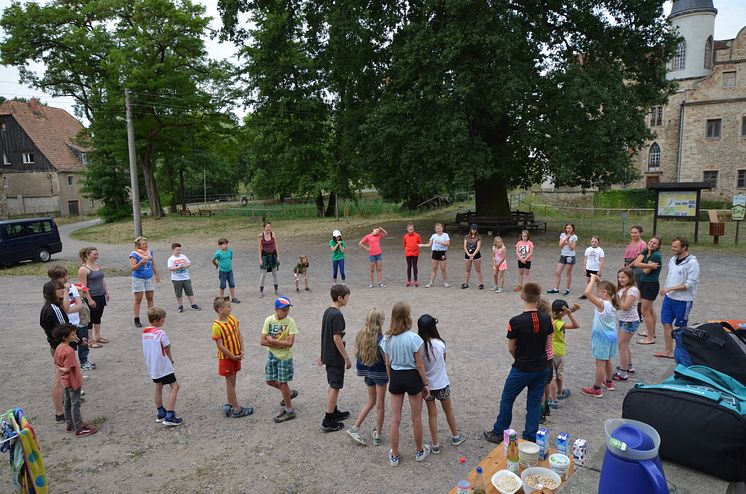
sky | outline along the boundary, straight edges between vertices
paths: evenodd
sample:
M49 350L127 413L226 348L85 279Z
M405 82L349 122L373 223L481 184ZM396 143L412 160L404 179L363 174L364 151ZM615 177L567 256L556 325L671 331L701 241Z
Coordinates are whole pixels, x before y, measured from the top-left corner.
M18 72L14 67L0 66L0 94L6 98L21 97L27 98L36 97L49 105L63 108L73 114L74 99L67 97L60 97L54 98L38 90L20 84ZM746 26L746 0L714 0L714 4L718 11L715 24L715 40L733 39L741 29ZM235 46L230 43L220 43L215 40L206 39L206 46L210 57L216 59L233 59L236 52ZM211 27L215 29L221 28L217 8L217 0L194 0L205 5L207 15L213 18ZM0 10L3 10L11 4L11 0L0 0ZM664 12L668 13L672 2L668 1L664 5Z

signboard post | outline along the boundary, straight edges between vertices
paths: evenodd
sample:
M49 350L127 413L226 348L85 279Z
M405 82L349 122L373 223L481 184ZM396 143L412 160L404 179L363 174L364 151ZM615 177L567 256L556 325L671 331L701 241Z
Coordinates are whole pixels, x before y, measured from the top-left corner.
M739 241L739 230L740 222L743 221L746 214L746 195L734 195L732 201L732 220L736 221L735 244L738 245Z

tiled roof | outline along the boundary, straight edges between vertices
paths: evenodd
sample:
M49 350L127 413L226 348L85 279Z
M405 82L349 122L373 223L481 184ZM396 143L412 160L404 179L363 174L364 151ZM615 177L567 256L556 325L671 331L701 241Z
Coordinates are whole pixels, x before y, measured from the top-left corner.
M63 109L41 105L37 100L26 102L7 100L0 105L0 115L11 115L45 156L58 171L65 172L79 172L84 169L84 165L72 150L85 151L72 142L78 134L84 127L79 121Z

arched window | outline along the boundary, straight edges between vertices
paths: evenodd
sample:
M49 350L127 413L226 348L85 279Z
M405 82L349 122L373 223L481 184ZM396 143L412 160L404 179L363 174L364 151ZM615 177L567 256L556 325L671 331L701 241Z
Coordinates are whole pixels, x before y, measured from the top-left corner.
M653 143L649 148L648 161L648 171L656 171L660 168L661 160L661 151L659 146L657 143Z
M679 71L685 69L686 47L685 41L678 44L674 55L671 61L671 71Z
M706 40L704 59L704 68L712 70L713 66L713 37L711 36Z

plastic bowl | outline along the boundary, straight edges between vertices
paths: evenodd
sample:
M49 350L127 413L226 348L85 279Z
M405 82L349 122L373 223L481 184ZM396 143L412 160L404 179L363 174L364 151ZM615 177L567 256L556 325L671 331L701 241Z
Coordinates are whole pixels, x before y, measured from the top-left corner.
M491 481L494 487L502 494L513 494L519 491L523 485L522 479L509 470L504 469L498 471L492 476ZM517 481L518 485L516 489L508 491L500 488L497 483L499 479L504 477L512 477Z
M524 470L521 475L521 479L523 483L523 490L525 494L530 494L537 490L536 487L530 486L526 483L526 477L533 475L542 475L550 478L556 482L556 487L552 488L546 485L543 487L549 488L555 491L559 488L562 482L559 475L550 469L542 467L531 467Z
M523 453L527 456L538 455L540 450L538 444L531 442L526 441L518 444L519 453Z

